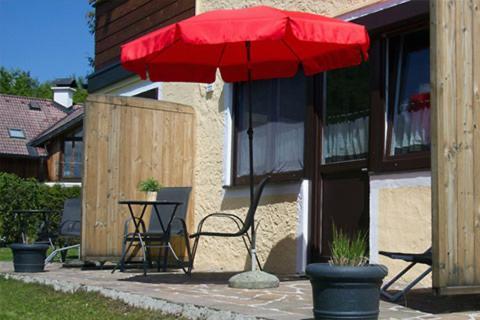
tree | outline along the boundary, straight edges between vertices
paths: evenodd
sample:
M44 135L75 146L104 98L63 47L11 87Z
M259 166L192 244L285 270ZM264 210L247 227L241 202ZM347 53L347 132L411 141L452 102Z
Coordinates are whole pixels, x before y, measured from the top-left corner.
M38 80L31 78L30 73L18 69L10 70L10 71L0 66L0 93L10 94L14 95L35 97L51 99L52 98L52 94L49 83L40 84Z
M94 5L95 1L93 0L89 0L89 3L92 8L91 10L87 12L85 16L87 23L88 28L91 35L95 36L96 26L96 20L95 7ZM95 67L95 62L94 57L89 56L87 59L90 66L93 70Z
M77 85L76 91L73 97L74 104L75 103L83 103L85 102L88 95L88 91L85 87L86 80L82 77L76 77L76 81ZM74 78L75 78L75 76L71 76Z
M53 99L53 93L51 89L53 83L48 81L41 83L36 79L32 78L29 72L18 69L7 70L6 68L0 66L0 93L22 96L42 98L47 99ZM83 103L86 99L88 93L83 84L85 80L79 76L76 80L78 86L73 98L74 103Z

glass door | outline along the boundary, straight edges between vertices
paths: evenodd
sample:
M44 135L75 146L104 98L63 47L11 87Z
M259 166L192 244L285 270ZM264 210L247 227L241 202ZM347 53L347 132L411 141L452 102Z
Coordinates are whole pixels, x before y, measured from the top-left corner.
M319 199L314 213L316 217L313 227L313 233L318 235L311 257L313 261L324 261L329 260L333 226L341 229L351 235L359 230L368 231L369 222L368 205L369 182L368 175L369 128L370 116L370 96L369 65L365 63L360 66L327 72L323 77L321 87L323 95L320 105L320 151L319 160L315 167L317 171L316 178L316 195Z

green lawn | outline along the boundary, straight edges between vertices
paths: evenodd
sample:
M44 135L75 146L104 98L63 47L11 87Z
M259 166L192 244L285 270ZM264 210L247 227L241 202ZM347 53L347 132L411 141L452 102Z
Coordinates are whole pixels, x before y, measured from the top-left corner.
M54 291L51 287L35 284L28 284L15 280L6 280L0 277L0 319L4 320L23 319L36 319L40 320L61 319L73 320L78 319L86 320L91 319L113 320L120 319L130 319L134 320L139 319L168 320L181 319L163 315L157 312L133 308L121 302L111 300L97 294L93 293L80 292L72 294L61 293Z
M13 258L12 257L11 249L7 247L0 247L0 261L12 261Z

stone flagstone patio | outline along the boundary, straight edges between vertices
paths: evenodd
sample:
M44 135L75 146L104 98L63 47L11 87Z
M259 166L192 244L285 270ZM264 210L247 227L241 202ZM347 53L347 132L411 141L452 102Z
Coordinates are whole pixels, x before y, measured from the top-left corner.
M0 262L0 272L3 276L30 282L40 283L54 286L56 290L71 292L79 290L94 291L111 298L118 299L134 306L153 309L172 314L182 315L190 319L260 319L289 320L312 319L312 301L310 284L307 280L298 278L282 279L280 287L275 289L252 290L228 288L227 281L231 274L225 273L208 273L194 272L190 278L181 273L150 273L146 278L137 270L131 270L125 273L117 272L112 275L110 270L81 271L79 269L63 268L58 264L48 265L45 273L29 274L13 273L13 265L8 262ZM434 297L429 290L416 290L407 297L406 306L381 301L380 319L427 319L431 320L454 319L480 319L480 296Z

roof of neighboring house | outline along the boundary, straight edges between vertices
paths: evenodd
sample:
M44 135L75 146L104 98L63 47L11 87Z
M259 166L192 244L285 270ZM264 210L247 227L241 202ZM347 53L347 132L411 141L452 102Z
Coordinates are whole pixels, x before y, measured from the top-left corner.
M44 132L49 128L65 118L76 112L80 108L76 107L72 112L51 100L37 98L0 94L0 155L20 156L33 157L45 156L46 152L43 148L30 146L29 142ZM18 134L24 137L12 137L12 133Z
M47 141L61 134L67 130L75 126L83 121L84 115L84 107L80 105L76 105L72 107L73 109L67 116L61 119L56 123L51 126L34 138L29 142L29 145L34 146L40 146Z
M76 88L77 86L76 80L73 78L58 78L54 80L53 83L56 87L67 87Z

